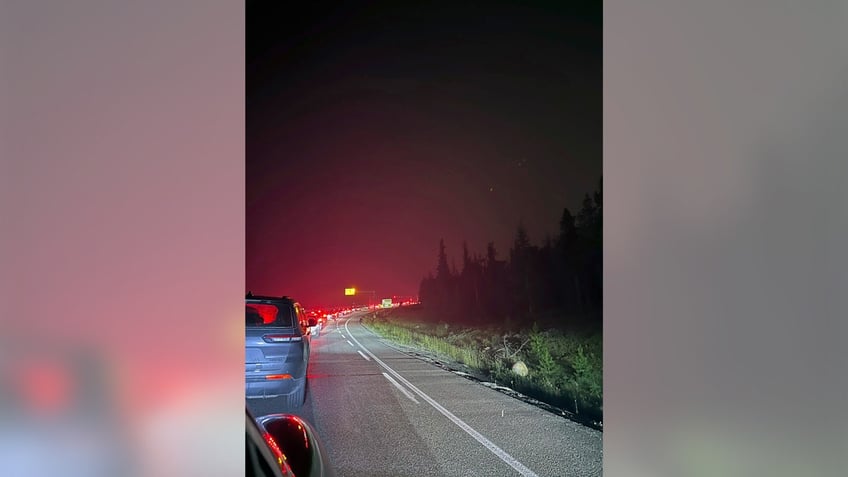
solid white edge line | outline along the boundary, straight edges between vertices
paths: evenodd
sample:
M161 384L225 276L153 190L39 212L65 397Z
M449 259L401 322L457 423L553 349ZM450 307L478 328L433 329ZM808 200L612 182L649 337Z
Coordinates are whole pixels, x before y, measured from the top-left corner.
M359 350L356 351L365 359L369 361L371 360L370 358L361 351Z
M344 325L350 337L375 361L437 410L498 457L518 472L525 477L538 477L538 475L511 456L481 434L445 408L411 383L387 365L369 350L360 343L356 338L352 336L348 327L349 318Z
M417 404L420 404L414 397L411 393L404 388L396 381L384 371L383 376L387 379L399 390L411 400Z

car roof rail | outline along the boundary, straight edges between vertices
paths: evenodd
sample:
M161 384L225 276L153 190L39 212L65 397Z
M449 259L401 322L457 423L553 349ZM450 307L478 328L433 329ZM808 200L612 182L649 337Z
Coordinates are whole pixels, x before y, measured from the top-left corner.
M253 295L250 291L246 294L246 299L274 300L286 300L294 302L295 300L288 296L287 295L277 296Z

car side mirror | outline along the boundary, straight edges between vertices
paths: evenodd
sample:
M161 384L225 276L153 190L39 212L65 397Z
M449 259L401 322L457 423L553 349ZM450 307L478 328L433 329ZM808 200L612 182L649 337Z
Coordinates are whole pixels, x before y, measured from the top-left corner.
M317 322L315 318L309 318L308 321L308 326L312 327L317 325Z
M297 416L286 414L271 414L259 418L259 423L282 451L288 464L296 476L301 477L330 475L333 473L325 464L326 457L322 455L323 451L312 428L303 420Z

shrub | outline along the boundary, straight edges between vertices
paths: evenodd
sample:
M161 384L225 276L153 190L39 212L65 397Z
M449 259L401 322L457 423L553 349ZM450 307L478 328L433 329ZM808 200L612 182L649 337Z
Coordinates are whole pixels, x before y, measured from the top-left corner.
M590 419L602 420L602 340L600 334L588 335L551 330L541 332L535 324L531 330L518 333L502 329L475 329L449 325L443 322L418 322L379 317L383 319L365 320L366 324L385 337L406 345L419 346L472 368L487 373L493 381L553 405L572 410ZM524 361L530 368L529 376L521 377L511 371L516 361Z

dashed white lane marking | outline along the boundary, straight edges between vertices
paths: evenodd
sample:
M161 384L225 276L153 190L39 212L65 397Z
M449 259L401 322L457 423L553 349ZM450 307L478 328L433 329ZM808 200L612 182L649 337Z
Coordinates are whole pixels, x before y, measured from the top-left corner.
M484 436L449 411L394 370L387 365L369 350L360 343L351 333L348 327L349 319L345 321L345 328L349 336L377 363L385 369L398 380L426 401L438 411L467 433L503 461L525 477L538 477L538 475L489 440ZM399 388L406 393L404 389L398 385ZM382 373L388 378L390 378L386 373Z
M359 350L356 351L365 359L369 361L371 360L370 358Z

